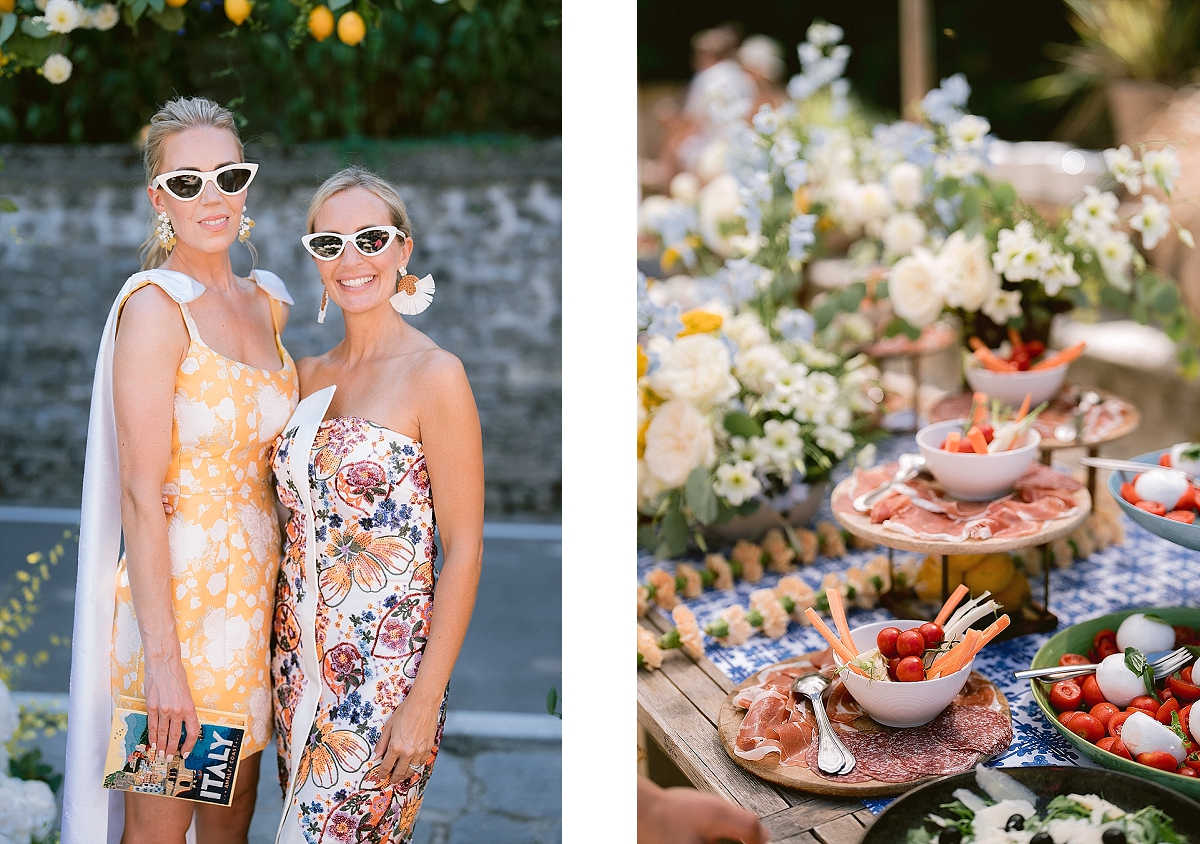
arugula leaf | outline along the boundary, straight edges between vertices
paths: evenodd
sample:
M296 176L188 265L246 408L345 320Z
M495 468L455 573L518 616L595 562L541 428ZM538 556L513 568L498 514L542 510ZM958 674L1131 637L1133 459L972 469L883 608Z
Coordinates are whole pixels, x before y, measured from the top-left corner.
M1178 710L1172 712L1172 722L1170 727L1179 737L1182 742L1186 743L1188 738L1182 726L1179 715Z
M1200 443L1189 443L1187 447L1181 453L1181 458L1188 460L1200 460Z
M1073 818L1090 818L1091 811L1069 796L1065 795L1059 795L1047 803L1045 820Z
M1144 616L1145 619L1154 622L1164 624L1170 626L1170 622L1163 618L1157 615L1150 613L1145 613Z

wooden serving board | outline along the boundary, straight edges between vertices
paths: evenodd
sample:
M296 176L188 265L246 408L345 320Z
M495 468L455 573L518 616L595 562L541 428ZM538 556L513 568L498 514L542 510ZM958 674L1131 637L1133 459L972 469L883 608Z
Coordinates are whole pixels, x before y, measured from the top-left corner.
M793 657L757 671L728 693L718 713L718 730L724 750L737 765L753 774L771 782L812 793L859 798L892 796L906 792L917 786L938 778L931 776L900 783L883 782L874 780L858 783L840 783L829 780L806 767L782 765L774 754L760 761L745 760L734 753L737 737L746 710L734 705L733 701L741 690L758 682L758 678L765 673L802 661L809 661L813 653ZM991 686L1000 705L1000 709L1011 722L1011 711L1006 697L991 681L977 672L972 672L971 676Z

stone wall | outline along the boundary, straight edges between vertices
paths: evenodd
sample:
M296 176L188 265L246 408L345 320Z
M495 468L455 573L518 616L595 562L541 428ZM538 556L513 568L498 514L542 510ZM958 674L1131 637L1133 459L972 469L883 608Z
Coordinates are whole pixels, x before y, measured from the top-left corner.
M463 361L479 407L484 437L488 518L555 516L561 507L561 145L554 141L492 145L426 144L375 144L356 154L328 147L249 148L247 156L262 165L247 201L260 265L283 277L297 302L283 338L294 358L322 352L340 340L342 325L334 305L324 326L315 323L320 290L318 274L300 243L308 200L321 180L350 159L371 167L397 183L414 223L415 252L408 266L419 275L432 272L438 287L433 305L411 322ZM73 507L79 503L91 385L100 334L115 292L139 266L135 254L151 227L139 155L127 146L1 146L0 194L16 201L18 213L0 215L0 503ZM246 249L234 244L234 270L244 274L251 267Z

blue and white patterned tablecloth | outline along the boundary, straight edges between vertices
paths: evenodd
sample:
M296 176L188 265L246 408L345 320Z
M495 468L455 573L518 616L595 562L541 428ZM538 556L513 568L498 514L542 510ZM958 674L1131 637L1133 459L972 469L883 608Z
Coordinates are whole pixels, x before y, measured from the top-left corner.
M1149 606L1200 606L1200 555L1153 535L1122 515L1126 536L1125 541L1076 562L1069 568L1051 570L1050 610L1059 618L1059 631L1073 624L1127 608ZM1007 697L1012 711L1014 740L1009 749L989 764L1002 767L1063 764L1098 767L1060 736L1039 711L1028 682L1013 680L1012 672L1029 666L1036 652L1054 634L1033 634L989 645L977 656L975 668L990 679ZM706 636L706 654L735 684L764 667L792 656L825 648L827 644L816 630L791 622L787 634L777 641L758 635L740 647L722 648ZM780 576L768 573L757 585L738 582L732 591L707 590L701 597L686 602L702 626L723 609L736 602L748 607L749 593L755 589L773 586ZM842 560L820 559L796 573L815 589L827 573L863 565L878 552L853 551ZM879 462L888 462L904 451L916 451L913 436L896 436L879 445ZM870 611L858 610L848 614L851 628L893 617L882 607ZM674 561L657 561L647 552L638 552L638 581L643 582L647 573L658 565L673 570ZM881 811L891 800L863 801L875 813ZM828 499L824 501L818 518L833 520ZM919 555L897 551L896 560ZM843 469L834 476L838 482L849 474Z

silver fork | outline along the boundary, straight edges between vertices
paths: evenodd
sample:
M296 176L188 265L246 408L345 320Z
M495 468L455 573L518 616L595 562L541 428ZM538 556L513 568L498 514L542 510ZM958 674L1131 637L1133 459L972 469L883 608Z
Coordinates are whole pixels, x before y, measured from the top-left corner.
M1014 672L1014 678L1021 680L1035 678L1050 682L1093 674L1098 667L1095 663L1075 666L1056 666L1018 671ZM1154 668L1154 680L1161 679L1179 670L1195 658L1185 646L1163 655L1149 664Z

